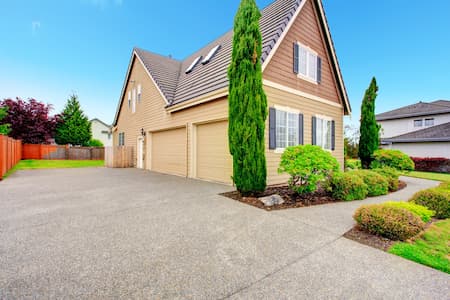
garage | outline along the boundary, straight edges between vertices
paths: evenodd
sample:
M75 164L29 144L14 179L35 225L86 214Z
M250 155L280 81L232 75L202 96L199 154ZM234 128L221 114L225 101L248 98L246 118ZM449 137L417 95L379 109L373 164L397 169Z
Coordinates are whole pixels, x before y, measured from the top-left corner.
M202 179L231 184L232 168L232 158L229 152L228 143L228 122L226 121L217 122L197 125L196 132L196 154L197 178Z
M187 140L186 133L186 127L174 129L156 132L152 133L152 150L151 154L152 164L152 170L158 172L170 174L186 176L186 155L187 157L186 148Z

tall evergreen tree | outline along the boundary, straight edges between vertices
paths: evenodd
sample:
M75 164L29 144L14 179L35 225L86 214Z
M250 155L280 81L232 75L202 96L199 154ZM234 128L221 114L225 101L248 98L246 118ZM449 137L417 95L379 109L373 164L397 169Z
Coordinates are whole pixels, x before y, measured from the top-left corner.
M264 138L265 132L265 121L267 117L267 99L263 90L262 79L261 53L262 49L262 38L259 26L261 14L254 0L242 0L234 21L234 28L232 60L228 70L229 86L229 146L230 152L233 157L233 180L238 190L242 193L247 194L264 191L266 187L266 175L265 142Z
M362 104L361 109L360 132L359 148L358 153L363 168L368 169L372 161L372 157L375 150L377 150L379 146L379 132L380 128L376 121L375 116L375 101L377 96L378 88L377 83L374 76L369 87L366 91Z
M4 124L0 124L0 135L7 135L10 131L10 124L6 124L8 123ZM7 115L7 107L0 107L0 123Z
M88 118L84 113L81 108L80 104L76 95L71 95L67 102L63 111L61 115L60 122L56 129L56 135L55 139L57 144L68 144L84 146L88 146L90 140L92 136L91 129L91 124Z

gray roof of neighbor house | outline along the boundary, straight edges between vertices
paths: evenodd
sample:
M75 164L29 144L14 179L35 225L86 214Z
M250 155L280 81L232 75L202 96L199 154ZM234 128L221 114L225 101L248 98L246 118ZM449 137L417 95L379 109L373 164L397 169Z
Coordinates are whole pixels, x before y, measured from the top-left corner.
M421 102L390 111L376 115L376 120L378 121L398 119L412 117L450 113L450 101L446 100L438 100L433 102Z
M95 118L89 121L92 123L94 121L96 121L100 123L109 128L113 127L111 126L113 125L109 125L97 118Z
M412 132L391 138L383 139L382 142L387 143L393 142L394 143L402 143L425 142L433 142L446 141L450 141L450 122L434 126L424 129Z

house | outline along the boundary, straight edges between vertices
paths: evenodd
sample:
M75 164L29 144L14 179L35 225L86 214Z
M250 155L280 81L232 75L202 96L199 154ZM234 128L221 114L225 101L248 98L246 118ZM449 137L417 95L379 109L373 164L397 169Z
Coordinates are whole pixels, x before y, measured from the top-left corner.
M400 150L413 157L443 157L450 158L450 101L446 100L438 100L431 102L421 102L383 113L376 116L376 120L381 127L381 142L383 148L394 149Z
M92 138L96 139L101 141L105 147L109 147L113 145L112 130L112 126L108 125L102 121L96 118L95 118L90 121L91 122Z
M126 75L113 125L114 145L134 146L136 166L158 172L231 184L232 160L228 148L227 124L228 110L228 88L227 69L231 60L233 30L232 30L183 60L177 60L137 48L133 50ZM282 150L288 146L300 144L317 144L331 152L343 166L344 157L343 134L343 117L351 112L349 103L321 0L277 0L262 10L260 24L263 39L262 64L264 89L267 95L269 116L266 125L266 152L268 184L285 183L288 176L277 174Z

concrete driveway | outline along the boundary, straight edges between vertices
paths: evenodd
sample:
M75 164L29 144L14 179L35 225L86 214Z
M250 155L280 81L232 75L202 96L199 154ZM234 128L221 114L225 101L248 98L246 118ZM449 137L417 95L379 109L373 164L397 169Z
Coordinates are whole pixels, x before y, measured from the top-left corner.
M389 299L445 299L450 297L450 277L446 274L359 244L341 237L353 224L351 214L360 204L385 200L376 198L362 202L344 203L274 212L268 212L227 199L217 195L231 187L132 169L94 169L19 171L0 184L0 298L65 298L88 299L100 298L189 299L259 298L274 299L292 298ZM430 181L407 179L410 187L385 199L406 199L415 191L437 184Z

